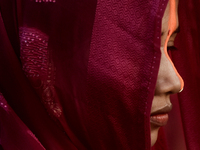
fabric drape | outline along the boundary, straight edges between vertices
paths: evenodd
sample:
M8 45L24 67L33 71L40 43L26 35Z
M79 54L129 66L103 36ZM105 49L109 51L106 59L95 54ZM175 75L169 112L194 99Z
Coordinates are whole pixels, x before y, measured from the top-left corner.
M120 149L150 150L150 112L158 71L160 59L160 47L161 21L167 2L166 0L143 0L139 1L127 0L99 0L95 1L91 0L12 0L0 0L0 115L0 143L4 149L64 149L93 149L97 150L110 149ZM182 31L175 42L179 50L172 52L172 59L185 82L184 92L172 96L172 101L175 106L168 125L160 130L158 141L152 149L173 150L179 148L195 149L199 148L198 120L199 112L198 108L199 58L198 2L191 2L180 1L179 10L179 20ZM177 137L176 143L171 137ZM174 126L175 121L179 122ZM189 14L186 10L191 10Z

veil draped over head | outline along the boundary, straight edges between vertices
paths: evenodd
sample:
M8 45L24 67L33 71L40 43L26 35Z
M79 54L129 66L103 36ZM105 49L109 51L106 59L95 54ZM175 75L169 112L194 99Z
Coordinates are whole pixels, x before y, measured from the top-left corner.
M0 121L0 143L3 149L18 149L22 150L31 149L35 150L56 149L85 150L83 149L104 150L116 149L123 150L150 150L150 113L161 56L160 47L161 25L162 17L168 1L164 0L96 0L9 0L0 0ZM185 81L185 88L183 92L172 97L172 101L175 107L169 125L160 130L158 141L152 149L159 150L171 150L179 148L198 149L200 146L198 142L200 138L199 129L200 123L199 119L200 113L199 108L200 104L198 95L199 91L200 73L198 68L199 64L199 17L198 2L192 1L180 0L179 17L181 32L177 40L177 46L180 50L171 53L175 65ZM178 131L177 135L174 130Z

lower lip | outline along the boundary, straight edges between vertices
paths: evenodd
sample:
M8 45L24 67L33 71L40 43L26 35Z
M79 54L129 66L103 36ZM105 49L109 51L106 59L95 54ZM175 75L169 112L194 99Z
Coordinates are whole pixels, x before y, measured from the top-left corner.
M157 114L159 115L154 115L150 117L150 121L152 125L153 124L157 126L163 126L167 124L168 120L168 114Z

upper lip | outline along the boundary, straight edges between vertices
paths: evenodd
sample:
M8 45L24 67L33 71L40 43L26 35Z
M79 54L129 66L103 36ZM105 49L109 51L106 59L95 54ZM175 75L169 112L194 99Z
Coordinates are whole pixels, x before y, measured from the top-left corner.
M161 108L151 113L151 117L152 116L160 114L165 114L170 112L172 108L172 104L170 104L172 103L168 104Z

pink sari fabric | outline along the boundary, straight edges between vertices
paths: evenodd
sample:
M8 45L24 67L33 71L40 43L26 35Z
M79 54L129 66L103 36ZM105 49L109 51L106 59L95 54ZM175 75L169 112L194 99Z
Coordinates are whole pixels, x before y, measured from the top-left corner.
M162 2L153 0L136 2L127 0L123 1L83 1L41 1L25 0L18 4L18 14L14 14L16 10L14 1L2 2L2 19L1 26L2 30L1 35L3 40L1 46L1 74L0 78L1 86L1 91L8 103L27 126L31 130L46 149L141 149L150 149L149 120L150 111L159 63L160 57L159 43L160 27L162 15L167 2ZM7 20L9 15L14 19L19 18L12 25ZM12 39L14 33L19 42L15 46ZM9 6L13 12L7 11ZM11 29L15 31L11 33Z
M4 149L12 150L16 149L20 149L43 150L45 149L38 140L35 136L27 127L19 118L8 105L1 93L0 98L0 102L1 108L0 112L1 112L0 116L1 120L1 131L0 129L1 135L1 141L0 141L3 146Z
M149 120L151 105L154 93L160 58L160 47L161 21L167 2L166 0L143 0L139 1L127 0L116 1L102 0L95 1L91 0L82 1L66 0L9 0L0 2L0 90L0 134L1 144L4 149L49 149L55 150L66 149L74 150L93 149L97 150L110 149L123 149L150 150L150 135ZM196 103L198 91L190 90L191 85L199 85L190 81L191 76L185 70L185 66L189 67L193 75L197 76L195 60L190 68L190 64L183 65L182 62L188 52L192 57L198 45L188 45L193 51L188 51L184 45L180 45L185 50L172 53L173 59L186 83L184 92L172 99L180 99L180 110L178 101L174 100L176 106L174 112L179 119L179 124L177 125L179 141L185 141L188 149L197 148L198 144L193 138L198 138L197 126L191 123L198 117L198 111ZM169 140L173 135L172 130L169 129L172 124L165 128L160 130L158 142L152 149L160 150L175 149L178 144ZM184 18L180 18L181 30L188 32L187 26L189 21L184 22ZM187 5L181 2L180 14L185 14L184 10ZM188 97L193 95L193 101L187 102ZM192 112L187 113L187 104ZM184 40L180 36L177 42ZM188 37L187 41L191 41L192 37ZM173 122L177 119L173 117L171 121ZM196 25L195 18L193 24L188 25ZM190 129L191 125L196 130ZM189 117L193 114L193 120Z

